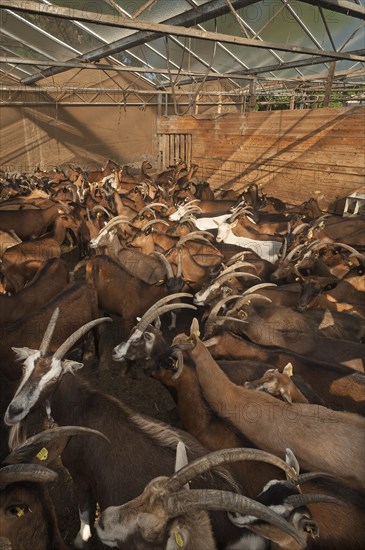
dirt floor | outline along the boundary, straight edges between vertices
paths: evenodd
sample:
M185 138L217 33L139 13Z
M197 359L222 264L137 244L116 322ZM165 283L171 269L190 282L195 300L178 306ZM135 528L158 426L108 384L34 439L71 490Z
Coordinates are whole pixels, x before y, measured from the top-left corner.
M172 398L168 391L157 381L145 375L142 371L141 365L134 365L127 373L120 363L115 363L111 357L112 348L121 342L120 320L113 316L113 323L105 325L103 330L101 359L98 367L92 366L93 348L92 342L85 363L85 367L77 372L76 376L82 376L102 391L116 397L135 410L174 426L179 426L177 412ZM68 472L63 468L61 462L58 460L50 466L59 473L59 478L49 489L56 511L62 536L70 545L78 532L79 526L78 512L76 499L73 493L73 484ZM18 383L10 383L6 380L0 380L1 387L0 412L2 416L17 387ZM168 334L172 338L175 333L181 332L189 327L192 316L186 309L175 332ZM7 453L7 431L3 424L0 429L1 437L0 459L4 459ZM91 549L100 549L105 548L95 535L87 546ZM75 253L68 258L71 269L79 256Z

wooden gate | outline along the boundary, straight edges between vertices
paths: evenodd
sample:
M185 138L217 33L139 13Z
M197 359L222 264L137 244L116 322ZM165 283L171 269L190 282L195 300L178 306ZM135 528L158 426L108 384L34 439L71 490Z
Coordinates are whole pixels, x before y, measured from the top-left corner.
M159 134L159 169L164 169L175 165L180 159L186 162L189 167L192 159L192 134L164 133L166 134Z

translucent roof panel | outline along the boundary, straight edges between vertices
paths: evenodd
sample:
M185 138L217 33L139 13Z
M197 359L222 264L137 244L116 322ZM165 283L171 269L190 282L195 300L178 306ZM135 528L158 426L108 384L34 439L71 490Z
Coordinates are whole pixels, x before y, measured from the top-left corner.
M321 0L316 5L297 0L271 2L230 0L237 8L233 14L228 3L222 0L51 0L38 0L43 12L35 14L6 8L3 27L0 31L1 70L10 71L20 82L42 84L42 76L37 74L43 67L21 64L21 59L48 60L51 69L44 72L45 77L66 72L68 67L57 67L57 63L82 60L99 61L107 58L108 63L148 69L148 73L140 74L140 81L169 88L170 79L166 69L183 69L185 81L189 81L189 72L199 73L202 79L210 66L211 73L225 74L251 70L251 75L257 71L258 80L309 78L312 74L314 80L325 78L330 59L322 60L312 52L352 51L364 49L362 4L356 0L346 0L349 6L353 5L358 17L330 10L327 4ZM72 18L72 9L102 20L103 16L123 17L137 22L175 24L205 31L254 40L266 47L209 41L193 36L169 35L167 51L165 38L152 29L137 30L87 21L78 21ZM353 61L337 60L335 74L365 67ZM48 5L71 10L68 18L57 18L46 14ZM229 81L232 86L242 87L247 81L239 78ZM291 46L306 48L307 52L290 51ZM275 43L282 49L270 49L266 43ZM225 12L217 16L215 11L218 7ZM14 65L14 57L19 58L19 64ZM275 70L277 66L285 64L283 69ZM156 73L157 69L167 74ZM322 3L327 6L319 9Z

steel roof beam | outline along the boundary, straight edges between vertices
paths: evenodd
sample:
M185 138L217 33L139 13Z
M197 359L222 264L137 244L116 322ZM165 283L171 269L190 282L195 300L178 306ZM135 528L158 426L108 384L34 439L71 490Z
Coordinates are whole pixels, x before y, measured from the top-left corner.
M240 77L245 77L254 76L260 74L279 71L299 67L309 67L313 65L324 64L324 63L333 61L333 59L329 57L327 58L316 58L310 57L303 59L274 65L270 65L262 67L258 67L240 71L235 74L240 74ZM355 50L349 53L357 55L365 55L365 48L360 50ZM191 79L187 79L180 81L179 85L189 84L191 81ZM233 73L225 73L232 76L232 78L236 78L236 75ZM207 80L212 80L215 78L208 77ZM298 77L293 77L288 80L293 80Z
M278 71L296 67L304 67L319 64L323 64L326 62L334 61L332 57L328 57L318 58L309 57L304 59L273 65L261 67L252 68L246 71L239 71L240 76L254 74L254 75L261 74L267 72L276 72ZM351 52L347 52L355 55L365 55L365 49L361 49L359 50L355 50Z
M363 6L355 4L356 3L346 0L301 0L302 2L307 3L313 5L317 7L320 6L323 8L333 11L341 13L362 19L365 19L365 9Z
M84 69L95 70L99 69L103 71L129 72L144 73L169 74L196 77L205 76L206 73L195 71L188 71L181 69L157 69L146 67L141 67L113 65L100 63L82 63L74 61L63 61L59 66L66 69ZM17 65L33 65L41 67L49 67L50 63L49 61L36 59L29 59L12 56L0 56L0 63L13 63ZM207 75L217 78L240 78L241 76L239 72L235 73L219 73L211 70Z
M78 57L76 59L87 62L98 61L103 58L152 41L160 37L162 33L144 31L140 31L129 36L93 50ZM168 19L163 23L174 25L190 26L199 24L220 16L229 12L229 8L225 0L212 0L209 4L205 4ZM31 84L41 79L63 72L65 69L60 66L55 66L47 70L28 79L23 80L25 84ZM236 10L258 2L260 0L231 0Z
M77 68L75 69L97 70L121 72L153 73L160 74L169 74L196 77L203 77L207 73L175 69L161 69L145 67L131 66L124 66L96 63L84 63L69 61L71 62L62 62L59 66L63 68L70 69ZM45 60L29 59L12 56L0 56L0 63L10 63L20 65L49 66L50 62ZM239 73L221 73L210 71L207 75L216 78L243 78ZM246 80L247 76L244 77Z
M116 16L104 15L56 6L49 6L29 0L25 3L21 0L0 0L0 7L10 8L16 10L24 11L69 19L73 19L115 27L123 27L132 29L153 31L164 34L170 34L180 36L184 36L216 42L219 41L244 46L248 46L266 49L270 48L275 50L313 55L335 59L344 59L365 62L365 57L339 52L317 50L312 48L303 47L265 41L260 42L256 40L215 32L202 31L198 29L158 23L147 21L132 20L121 16Z

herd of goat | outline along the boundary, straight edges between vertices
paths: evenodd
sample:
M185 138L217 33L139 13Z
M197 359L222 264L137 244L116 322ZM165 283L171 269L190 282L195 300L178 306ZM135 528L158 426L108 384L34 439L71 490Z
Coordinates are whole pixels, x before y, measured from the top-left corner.
M198 166L182 162L156 175L146 160L138 171L109 161L102 170L88 173L75 166L47 172L38 169L32 174L0 173L0 238L1 272L0 317L0 371L3 396L10 396L3 407L0 483L0 550L65 550L69 548L60 533L55 510L47 489L58 476L53 465L59 457L71 476L78 503L80 527L72 546L86 549L97 536L103 545L128 550L263 550L268 549L361 550L365 543L365 294L364 217L343 217L322 212L314 198L295 206L269 196L256 184L246 185L240 192L213 190L198 178ZM109 358L123 364L127 376L131 365L164 385L175 399L181 429L141 414L78 374L87 333L92 330L95 366L103 353L103 340L114 323L120 328L121 339ZM36 409L42 411L43 420L36 434L30 430L29 419ZM77 260L70 262L70 250L76 250Z

